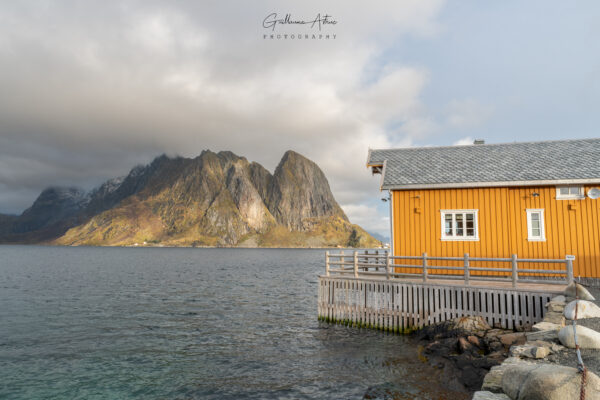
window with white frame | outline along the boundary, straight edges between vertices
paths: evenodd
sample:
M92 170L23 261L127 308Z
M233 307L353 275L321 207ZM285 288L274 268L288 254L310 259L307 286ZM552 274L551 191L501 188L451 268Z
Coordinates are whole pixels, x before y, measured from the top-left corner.
M477 219L478 215L478 210L441 210L441 240L478 240L478 223Z
M528 241L545 241L544 218L544 209L526 209L527 217Z
M584 199L584 190L583 186L579 185L570 185L566 186L556 186L556 199Z

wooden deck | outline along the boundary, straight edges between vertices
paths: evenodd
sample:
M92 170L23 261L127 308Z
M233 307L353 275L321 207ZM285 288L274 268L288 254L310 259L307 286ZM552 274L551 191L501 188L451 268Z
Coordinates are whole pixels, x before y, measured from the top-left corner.
M562 263L566 267L561 270L533 270L529 267L518 269L516 257L499 260L512 263L511 269L481 267L473 268L466 259L464 268L448 267L449 273L442 275L428 275L428 262L430 258L423 257L423 263L418 272L409 274L393 272L397 266L391 264L392 260L400 258L387 255L361 256L354 252L352 261L344 261L345 255L326 255L326 274L319 277L318 315L320 320L356 326L372 328L395 332L405 332L443 321L465 316L481 316L493 327L508 329L525 329L542 320L546 311L545 305L552 297L561 294L571 276L571 266L568 260L522 260L526 263ZM330 257L338 257L340 262L331 262ZM550 283L549 277L559 278ZM557 274L561 274L568 279L561 279ZM369 257L376 261L369 263Z

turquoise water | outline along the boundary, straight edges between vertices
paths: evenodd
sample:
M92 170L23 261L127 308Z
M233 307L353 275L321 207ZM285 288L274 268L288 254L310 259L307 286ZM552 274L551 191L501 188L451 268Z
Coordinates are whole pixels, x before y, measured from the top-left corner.
M436 384L434 372L416 358L416 344L412 338L319 323L316 316L317 275L323 271L324 253L319 250L92 248L24 246L0 246L0 399L361 399L367 391L378 398L445 398L443 388Z

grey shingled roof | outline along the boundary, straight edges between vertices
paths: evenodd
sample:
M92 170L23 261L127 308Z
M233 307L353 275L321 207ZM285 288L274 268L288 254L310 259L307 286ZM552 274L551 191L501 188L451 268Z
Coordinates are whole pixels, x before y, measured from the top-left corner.
M600 139L588 139L519 143L473 145L465 146L431 147L369 150L368 165L384 165L381 189L406 188L500 186L596 182L600 182Z

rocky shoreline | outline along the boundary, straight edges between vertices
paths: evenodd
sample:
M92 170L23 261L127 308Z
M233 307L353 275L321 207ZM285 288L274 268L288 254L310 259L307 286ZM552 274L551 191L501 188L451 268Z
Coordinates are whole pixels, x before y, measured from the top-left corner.
M582 300L575 300L575 285L570 285L563 295L554 297L547 305L547 312L543 321L533 326L531 331L523 333L524 339L510 347L508 357L499 365L491 367L490 372L485 376L480 391L475 392L473 400L515 400L534 399L561 400L580 399L582 380L581 374L577 368L577 360L571 319L575 318L574 310L576 302L578 308L577 325L576 329L582 357L586 367L585 400L600 399L600 350L600 334L594 330L600 328L600 308L595 302L594 294L577 284L577 295Z
M463 317L424 328L416 333L422 344L419 348L419 356L421 360L443 371L442 376L445 384L450 390L472 393L480 389L486 376L490 369L501 364L509 355L509 350L512 345L525 343L525 333L490 327L482 317Z
M441 370L440 376L450 391L473 393L473 400L580 399L581 375L577 368L577 360L573 337L572 321L575 304L574 289L570 286L563 295L554 297L547 305L547 311L543 321L535 325L527 332L518 332L490 327L482 317L464 317L427 327L415 333L421 342L418 353L421 360ZM586 289L578 284L578 300L577 334L583 360L586 366L586 400L600 399L600 316L600 309L595 298L600 298L600 289Z

